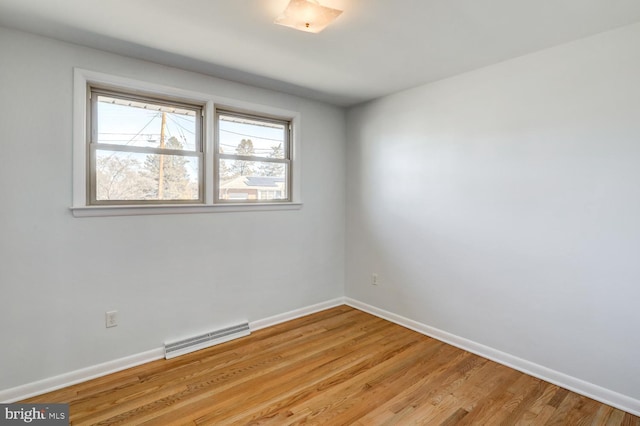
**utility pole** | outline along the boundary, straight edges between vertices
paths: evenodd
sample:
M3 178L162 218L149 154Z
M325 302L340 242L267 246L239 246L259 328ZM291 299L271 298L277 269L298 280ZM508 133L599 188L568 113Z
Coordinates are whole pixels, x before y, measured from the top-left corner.
M164 154L160 154L159 158L158 191L158 199L162 201L164 194ZM160 137L160 149L165 149L165 137L166 117L166 113L162 112L161 130Z

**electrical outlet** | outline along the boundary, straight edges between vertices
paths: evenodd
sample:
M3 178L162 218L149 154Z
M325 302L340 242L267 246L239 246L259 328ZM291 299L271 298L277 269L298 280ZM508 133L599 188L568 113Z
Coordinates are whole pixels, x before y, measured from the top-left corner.
M116 327L118 325L117 322L117 315L118 311L107 311L105 314L105 324L106 328Z
M377 273L373 273L371 277L371 284L375 286L378 286L379 282L379 278Z

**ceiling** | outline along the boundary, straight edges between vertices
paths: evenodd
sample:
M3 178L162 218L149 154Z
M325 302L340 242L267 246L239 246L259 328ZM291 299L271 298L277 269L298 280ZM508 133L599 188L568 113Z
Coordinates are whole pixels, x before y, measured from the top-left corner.
M351 105L611 29L640 21L640 0L320 0L321 4L345 10L343 14L323 32L315 35L272 24L273 20L285 9L287 0L0 0L0 25L24 30L58 39L246 83L346 106Z

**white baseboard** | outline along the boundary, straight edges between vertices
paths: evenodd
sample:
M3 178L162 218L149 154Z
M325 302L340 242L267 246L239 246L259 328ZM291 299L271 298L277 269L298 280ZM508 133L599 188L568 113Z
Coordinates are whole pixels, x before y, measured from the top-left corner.
M250 322L250 327L251 331L255 331L285 322L304 316L345 304L345 297L341 297L335 299L291 311L256 321Z
M16 387L0 391L0 401L4 403L10 403L46 393L79 383L103 376L136 366L153 361L164 358L164 349L160 346L159 348L96 365L77 370Z
M165 355L163 346L148 351L66 373L34 382L0 391L0 403L11 403L46 393L96 378L160 359L164 359ZM250 330L254 331L327 309L345 304L343 297L335 299L256 321L250 323Z
M640 400L630 397L554 370L481 344L395 314L350 298L345 298L345 304L402 326L467 351L543 380L635 415L640 417Z

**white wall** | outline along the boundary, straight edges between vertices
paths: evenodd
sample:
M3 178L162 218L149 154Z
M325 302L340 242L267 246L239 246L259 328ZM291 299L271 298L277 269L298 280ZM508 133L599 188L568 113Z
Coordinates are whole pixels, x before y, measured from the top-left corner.
M640 165L640 23L376 100L351 109L347 116L347 296L391 312L636 399L640 399L638 364L640 357ZM378 288L370 285L372 271L381 274Z
M163 341L241 320L257 320L342 296L344 291L345 163L345 117L342 109L307 100L9 30L0 28L0 319L0 390L160 347ZM295 111L302 114L302 210L292 211L94 218L75 218L71 216L72 186L72 98L73 66ZM110 329L104 327L104 311L118 309L120 326Z

